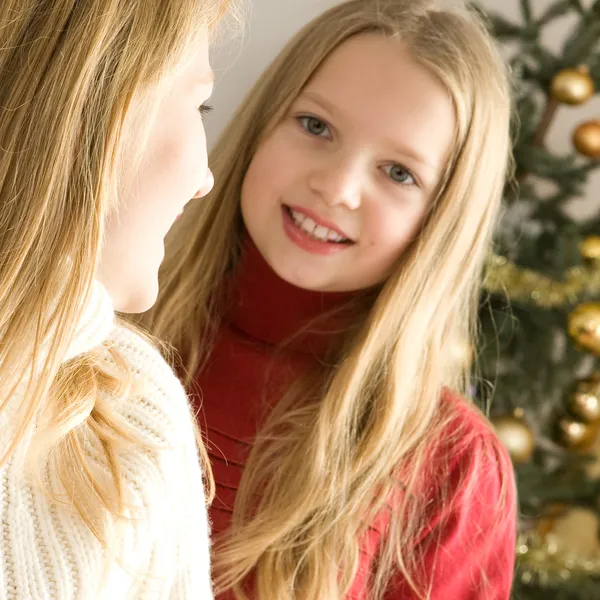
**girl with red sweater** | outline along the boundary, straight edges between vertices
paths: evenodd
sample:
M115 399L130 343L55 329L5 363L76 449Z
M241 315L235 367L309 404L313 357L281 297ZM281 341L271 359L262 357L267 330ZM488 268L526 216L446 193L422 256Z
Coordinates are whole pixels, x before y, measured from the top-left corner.
M221 600L409 600L506 600L510 594L515 546L516 497L511 463L484 416L464 396L468 367L454 356L457 344L472 339L482 272L499 207L509 159L509 87L503 65L482 25L469 13L436 9L424 0L352 0L327 11L297 34L252 89L212 154L217 183L209 198L188 207L169 238L158 309L150 316L154 332L173 343L182 357L209 448L217 489L212 509L214 571Z

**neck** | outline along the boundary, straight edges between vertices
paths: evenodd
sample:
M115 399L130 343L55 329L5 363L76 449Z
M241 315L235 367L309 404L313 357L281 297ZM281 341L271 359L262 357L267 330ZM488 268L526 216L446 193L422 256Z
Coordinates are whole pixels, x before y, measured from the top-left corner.
M115 315L112 301L105 287L94 279L85 304L73 338L70 343L64 360L69 360L92 349L102 343L107 337L114 324Z
M268 264L250 238L246 235L240 260L227 288L224 316L226 320L250 337L263 343L273 346L285 345L289 349L321 356L327 353L333 339L342 333L348 326L348 316L356 304L355 300L366 296L365 292L324 292L303 289L293 285L279 277Z
M61 362L65 362L89 351L103 343L108 337L114 325L114 312L111 300L107 292L99 282L94 281L85 302L73 336L64 354L61 358ZM14 426L14 417L21 414L22 406L22 394L31 383L31 372L38 374L48 356L49 348L49 340L44 344L42 344L37 354L35 366L20 382L17 393L10 400L0 413L0 420L4 428L12 420Z

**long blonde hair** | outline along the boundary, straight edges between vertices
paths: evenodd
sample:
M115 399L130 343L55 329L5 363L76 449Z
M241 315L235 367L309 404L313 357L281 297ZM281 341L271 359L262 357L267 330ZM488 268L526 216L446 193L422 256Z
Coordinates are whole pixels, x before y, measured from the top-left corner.
M25 435L35 427L30 455L34 473L43 484L45 468L51 466L54 481L62 482L62 489L43 487L54 501L74 505L95 535L105 543L102 524L108 516L123 513L121 450L134 442L144 447L148 443L133 438L106 395L126 394L130 379L127 366L114 350L103 346L61 364L76 330L92 286L99 257L107 212L117 206L117 168L128 118L143 99L151 102L166 75L190 54L200 33L211 32L228 8L229 0L4 0L0 12L0 417L7 413L17 390L26 390L13 422L18 424L10 437L3 431L0 465L9 460ZM107 485L101 485L93 475L91 461L83 449L91 439L102 449L112 475ZM107 370L107 358L118 361L119 370Z
M244 581L251 574L258 598L325 600L344 597L357 573L360 535L402 486L404 493L394 510L371 583L374 598L381 597L393 568L399 568L415 591L424 598L427 582L418 578L418 559L414 542L425 525L426 515L418 500L422 495L428 456L453 417L440 401L445 386L463 392L467 378L464 368L453 359L456 340L473 340L483 265L498 213L510 155L510 93L506 70L484 25L471 13L443 10L424 0L351 0L331 9L307 25L286 46L249 93L212 152L211 162L217 183L210 196L189 208L170 236L161 278L161 298L148 319L155 333L174 344L182 356L189 374L194 374L210 352L209 341L219 321L219 299L223 280L238 262L241 233L240 192L245 173L260 143L275 127L324 60L343 42L361 33L375 33L405 42L416 61L442 81L454 103L457 124L455 146L441 190L415 239L370 307L364 313L360 327L341 341L335 361L307 376L280 402L260 432L248 460L237 495L231 531L215 548L217 583L244 598ZM457 430L455 446L467 442Z

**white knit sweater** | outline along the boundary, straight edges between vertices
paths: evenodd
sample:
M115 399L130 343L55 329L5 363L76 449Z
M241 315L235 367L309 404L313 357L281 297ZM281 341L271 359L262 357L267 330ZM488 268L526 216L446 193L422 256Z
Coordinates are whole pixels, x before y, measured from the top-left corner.
M176 377L157 351L136 334L116 323L110 299L103 287L96 283L67 358L72 358L108 340L132 366L137 391L116 406L142 438L158 442L160 449L151 451L135 448L127 452L123 475L134 522L126 528L118 546L119 561L109 560L96 538L71 507L56 505L25 479L23 465L31 436L27 437L0 470L0 600L207 600L212 598L209 568L209 539L202 476L196 452L191 415L184 390ZM12 426L9 410L0 419L1 432ZM100 476L107 468L98 454L96 462Z

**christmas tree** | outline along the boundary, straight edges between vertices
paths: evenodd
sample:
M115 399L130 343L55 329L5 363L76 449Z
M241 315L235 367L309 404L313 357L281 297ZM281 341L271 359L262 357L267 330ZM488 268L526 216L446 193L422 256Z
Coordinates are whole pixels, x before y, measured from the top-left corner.
M600 514L600 478L590 475L591 450L600 430L600 289L600 212L584 221L569 216L568 203L584 194L590 173L600 166L600 119L579 124L559 155L550 151L545 144L546 134L557 115L571 106L585 104L600 88L600 0L584 4L579 0L546 1L543 14L534 15L529 0L521 0L521 22L514 23L496 14L484 14L499 42L517 49L511 62L517 118L514 128L515 179L506 183L505 213L497 234L495 254L489 259L480 314L482 341L477 353L475 396L482 399L491 396L490 413L499 435L509 450L515 466L521 515L517 570L513 594L515 599L571 600L600 598L600 557L583 557L567 553L549 533L554 519L579 506ZM559 52L552 52L541 43L542 32L556 20L576 16L576 25Z

